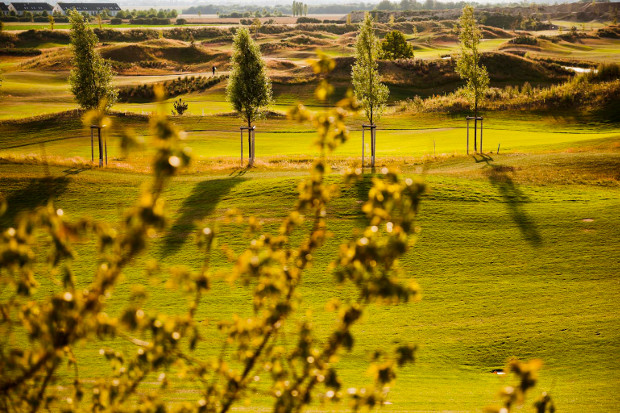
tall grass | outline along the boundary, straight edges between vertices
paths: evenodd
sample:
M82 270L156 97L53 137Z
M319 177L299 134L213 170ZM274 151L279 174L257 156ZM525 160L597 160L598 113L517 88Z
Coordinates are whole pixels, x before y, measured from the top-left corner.
M565 83L544 87L532 87L527 81L520 87L508 86L504 88L489 88L482 104L484 110L543 109L566 108L573 107L586 110L601 108L607 104L620 100L620 65L613 64L601 64L596 71L577 75ZM460 112L468 110L470 104L461 88L452 93L444 95L437 95L424 99L417 97L401 102L397 110L404 112Z

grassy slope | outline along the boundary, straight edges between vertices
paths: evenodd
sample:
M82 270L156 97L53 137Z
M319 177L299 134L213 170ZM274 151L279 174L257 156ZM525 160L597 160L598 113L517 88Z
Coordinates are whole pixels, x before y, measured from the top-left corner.
M489 113L486 119L483 140L485 150L496 152L499 144L501 153L564 150L589 144L593 140L600 140L609 146L619 141L620 129L614 124L597 123L593 118L586 116L581 117L571 113L536 114L508 113ZM450 117L436 114L421 114L417 115L395 114L383 118L379 123L381 129L377 135L377 153L380 162L388 162L392 159L417 158L430 155L445 156L464 154L466 137L465 122L461 116ZM41 156L44 150L46 156L60 158L73 157L90 160L89 133L82 128L79 119L71 117L58 120L46 120L21 124L0 126L0 156ZM187 131L187 144L192 147L195 158L207 161L216 157L235 162L239 155L239 121L236 117L216 116L176 118L177 122ZM256 148L258 160L266 162L292 158L305 160L315 135L310 128L281 118L262 120L257 123ZM361 138L360 125L364 120L360 117L350 118L350 125L354 129L351 140L343 146L336 157L361 158ZM119 119L117 124L133 127L141 134L147 133L145 120L129 120ZM108 152L113 164L120 155L115 139L111 137ZM366 138L366 155L369 154L369 142ZM135 156L144 160L144 154Z
M524 171L488 176L488 167L465 158L433 164L425 178L431 189L423 204L419 222L423 230L414 250L402 263L423 288L425 297L419 303L394 307L373 307L360 327L355 352L343 356L341 365L347 385L362 382L366 358L374 348L411 340L421 346L417 364L402 373L391 396L392 405L386 411L439 411L444 410L477 411L493 399L502 379L488 372L511 356L544 358L546 364L540 388L551 391L561 411L615 411L620 405L616 389L620 383L619 364L616 356L620 350L617 277L620 266L615 254L620 233L619 217L620 195L618 188L589 185L569 186L563 178L563 166L541 162L540 155L495 157L494 165L525 165ZM172 230L155 241L150 256L165 264L183 263L197 269L201 260L190 238L194 220L210 221L232 206L271 221L283 217L294 200L296 182L301 178L300 172L252 172L236 177L227 175L187 176L176 179L166 195ZM69 216L86 215L113 222L136 194L144 175L91 170L81 171L52 167L51 174L60 177L53 186L57 204ZM333 290L326 267L336 246L364 222L358 207L368 186L368 181L343 191L329 210L334 237L318 256L303 285L304 305L314 311L314 322L320 336L325 334L333 318L322 310L324 301L334 295L347 298L348 288ZM0 187L16 207L43 203L42 188L32 178L44 174L40 166L0 164ZM199 316L213 321L227 314L229 309L248 311L247 294L241 289L216 282ZM181 312L184 301L174 292L152 287L150 306L161 311ZM85 346L81 351L81 376L92 379L107 369L97 353L99 346ZM117 289L110 303L112 314L124 305L131 283L146 283L138 264L126 273L126 283ZM248 241L239 228L223 228L220 241L238 250ZM530 164L543 165L538 181L546 182L546 175L559 176L559 184L523 184ZM91 270L90 245L80 247L81 258L77 263L78 274L85 283ZM181 381L167 397L171 400L193 400L194 394L179 390L192 385ZM219 337L214 328L205 328L206 342L198 349L202 356L218 351L207 343ZM590 153L570 154L570 164L594 164ZM620 163L617 155L602 153L600 165ZM226 266L219 253L213 262L218 269Z

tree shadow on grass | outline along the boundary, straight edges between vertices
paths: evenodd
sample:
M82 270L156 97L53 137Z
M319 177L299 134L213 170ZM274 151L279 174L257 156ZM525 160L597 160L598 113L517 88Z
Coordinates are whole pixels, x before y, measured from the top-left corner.
M369 174L363 174L360 179L357 179L353 184L353 188L352 188L355 193L356 206L355 213L355 220L358 227L364 227L368 225L368 220L366 216L361 209L364 203L368 202L368 195L370 190L372 186L372 178L376 175L373 173Z
M164 258L177 252L183 245L188 237L196 228L196 222L202 220L214 211L220 199L231 191L232 188L246 179L234 177L227 179L223 179L205 180L195 185L191 193L183 202L179 210L179 216L165 236L163 242L161 253Z
M4 215L0 216L0 229L7 228L16 225L16 220L21 214L47 204L52 199L57 197L66 191L69 183L70 179L66 177L45 177L41 178L31 179L26 187L10 193L6 197L6 201L8 207Z
M473 157L476 163L480 163L485 162L485 163L490 165L490 162L494 161L492 157L488 155L483 153L478 153L480 154L474 154Z
M487 170L487 175L491 184L497 189L507 206L512 219L516 223L525 239L533 246L537 247L542 245L542 238L535 222L531 216L527 214L523 208L523 204L529 202L529 199L512 179L510 173L514 172L514 168L508 166L488 164L491 168Z

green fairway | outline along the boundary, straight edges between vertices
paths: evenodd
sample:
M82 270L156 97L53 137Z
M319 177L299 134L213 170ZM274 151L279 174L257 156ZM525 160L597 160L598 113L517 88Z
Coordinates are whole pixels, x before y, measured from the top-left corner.
M496 152L499 145L500 153L564 150L571 147L579 147L595 141L620 141L620 128L614 125L583 123L572 117L498 113L489 115L485 121L483 136L483 150ZM384 118L379 124L376 149L380 161L389 162L394 159L463 155L466 151L467 128L465 120L461 117L428 114L424 115L394 115ZM90 145L88 132L83 129L78 119L74 118L72 122L41 121L31 132L26 132L23 127L7 125L4 129L6 137L0 139L0 155L26 155L41 156L43 142L46 156L59 159L63 157L77 157L90 160ZM175 118L187 132L186 140L197 159L221 158L238 159L240 148L239 122L235 117L215 116ZM258 122L256 136L256 151L258 159L266 161L281 159L285 157L306 158L316 134L309 128L284 119L277 118ZM352 130L351 139L340 149L335 158L361 158L362 147L361 118L357 117L349 121ZM205 109L230 110L226 101L204 101ZM114 136L110 136L109 155L115 165L114 159L120 156ZM117 106L129 111L149 113L144 110L142 105L123 104ZM145 121L132 125L140 131L146 132ZM370 153L369 141L367 136L364 143L366 156ZM473 150L473 124L470 133L470 150ZM284 111L288 108L284 106L275 108ZM119 126L125 121L119 117ZM171 102L166 107L171 110Z
M544 359L540 389L551 391L561 411L615 411L620 405L620 399L614 390L620 383L620 364L615 356L620 349L617 277L620 264L614 257L620 235L620 190L616 187L520 184L528 170L487 175L487 163L477 163L469 157L434 165L424 179L431 185L420 214L421 235L412 253L402 260L407 272L423 286L423 301L409 305L372 307L362 324L356 328L357 340L353 353L343 355L340 367L347 386L364 383L363 367L374 347L412 341L420 345L417 364L403 371L389 398L393 405L383 407L387 411L476 411L493 401L503 380L490 372L512 356ZM258 170L236 178L229 175L187 176L175 179L166 195L170 228L155 241L149 256L135 263L109 303L112 315L121 309L128 296L131 284L147 282L139 267L151 256L164 265L182 263L196 269L202 263L191 236L198 222L212 222L230 207L272 222L284 217L295 199L295 187L304 172L262 172ZM15 211L43 203L48 190L67 217L90 216L110 223L118 219L121 210L131 204L146 176L116 172L50 168L55 184L45 187L43 166L4 164L0 166L0 187ZM358 201L363 200L370 180L343 189L329 209L329 228L335 235L319 254L303 285L304 307L313 310L313 320L320 337L328 331L333 315L323 310L324 299L333 295L346 299L349 289L333 290L327 266L337 245L363 223ZM216 282L198 316L214 320L229 316L231 310L242 314L250 310L244 291ZM499 156L490 161L492 165L538 165L538 171L550 176L561 173L562 164L554 164L553 158ZM162 287L149 288L149 308L171 313L182 312L185 301ZM82 379L94 379L108 371L95 346L87 345L80 350ZM620 159L616 154L601 153L599 165L591 155L567 155L566 164L582 163L618 171ZM249 241L238 227L222 227L221 241L238 250ZM193 400L190 383L175 380L166 397L170 401ZM87 283L91 266L88 259L90 244L78 248L80 258L76 263L77 277ZM203 344L197 351L203 357L216 354L217 349ZM204 328L206 342L218 339L217 328ZM223 255L217 252L213 263L216 269L227 268ZM254 405L265 406L268 400L259 398ZM132 352L130 345L118 343L119 347Z

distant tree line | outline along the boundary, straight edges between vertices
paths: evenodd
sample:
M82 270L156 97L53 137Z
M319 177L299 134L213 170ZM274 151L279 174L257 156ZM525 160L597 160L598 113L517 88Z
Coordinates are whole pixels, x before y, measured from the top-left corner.
M16 15L15 11L10 11L8 15L0 15L0 21L9 22L48 22L50 14L46 11L40 12L34 12L26 11L20 16ZM56 11L53 15L55 22L60 22L67 23L69 20L68 16L65 16L57 12Z
M292 12L293 16L306 16L308 12L308 5L294 0L292 4Z
M182 11L183 14L217 14L221 17L258 17L254 13L267 11L270 15L265 15L259 17L277 17L284 15L295 15L293 9L293 5L278 5L271 7L267 7L247 5L221 5L209 4L207 5L199 5L190 7ZM307 5L307 9L306 14L322 14L345 13L361 10L370 10L375 7L375 3L370 3L358 2L360 3L332 4L327 4Z
M152 8L148 10L122 10L117 13L116 17L123 19L153 18L175 18L179 15L176 9L161 9L157 10Z
M0 21L11 22L49 22L50 14L53 18L55 23L69 23L69 17L58 12L51 14L45 11L39 13L35 12L25 11L22 16L17 16L15 12L11 11L7 16L0 16ZM117 13L115 19L163 19L176 18L178 14L177 10L173 9L161 9L157 10L153 8L147 10L122 10ZM99 16L105 20L113 18L110 14L109 10L103 9ZM89 15L91 14L84 12L80 14L88 21L92 21L98 18L98 16Z

